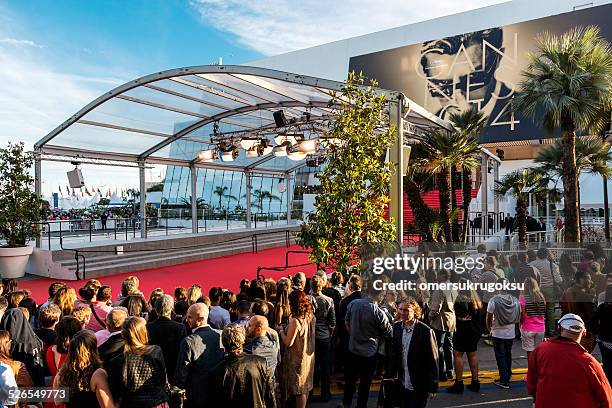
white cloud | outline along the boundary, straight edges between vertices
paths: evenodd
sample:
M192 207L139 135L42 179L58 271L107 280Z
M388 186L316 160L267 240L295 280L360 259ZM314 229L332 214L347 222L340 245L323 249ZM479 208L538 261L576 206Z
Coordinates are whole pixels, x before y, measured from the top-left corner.
M67 74L51 68L46 64L43 57L0 44L0 118L0 146L4 147L9 141L16 142L23 141L28 150L33 148L33 144L96 97L120 84L126 80L110 77L99 77L83 75ZM47 195L57 190L57 183L65 184L66 178L65 172L71 168L70 164L46 162L43 166L43 193ZM131 187L138 184L136 171L125 171L123 177L115 177L113 173L101 171L88 171L88 186L116 181L112 184L121 187Z
M232 0L192 0L191 4L201 15L204 22L220 30L236 35L240 43L264 54L273 55L391 28L502 2L504 0L438 0L434 2L398 0L388 0L384 2L365 0L332 1L326 0L295 1L287 0L260 0L254 1Z
M1 44L5 44L17 46L22 46L31 47L42 48L42 46L38 44L37 45L34 41L22 39L8 38L1 38L0 41Z

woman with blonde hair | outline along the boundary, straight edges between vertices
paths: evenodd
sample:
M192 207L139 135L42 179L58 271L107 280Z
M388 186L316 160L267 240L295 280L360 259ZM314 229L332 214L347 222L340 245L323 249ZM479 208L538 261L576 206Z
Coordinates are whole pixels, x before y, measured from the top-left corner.
M53 298L52 302L58 306L62 312L62 316L70 316L76 300L76 293L74 297L73 297L69 290L71 288L65 287L61 287L56 293Z
M53 388L67 387L69 392L66 408L89 407L114 408L116 407L111 394L106 371L102 367L102 362L99 357L96 336L88 330L82 330L75 335L70 344L67 357L53 383Z
M190 306L194 304L202 297L202 293L200 285L194 284L187 290L187 301Z
M166 369L161 348L155 345L148 345L148 337L145 318L131 316L126 319L122 326L121 335L125 342L124 352L110 361L109 377L112 394L116 401L122 406L134 408L168 407L169 397L165 391L167 382Z
M544 340L545 332L546 299L537 282L533 277L527 277L524 282L524 288L519 297L519 302L521 309L520 326L522 347L527 353L527 359L531 352Z

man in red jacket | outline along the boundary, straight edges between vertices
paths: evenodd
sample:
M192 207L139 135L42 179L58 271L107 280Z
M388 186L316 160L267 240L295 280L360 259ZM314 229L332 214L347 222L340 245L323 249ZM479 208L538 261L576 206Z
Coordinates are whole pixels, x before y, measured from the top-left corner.
M579 343L582 337L586 332L584 322L580 316L573 314L567 314L559 320L560 336L543 343L532 352L529 360L527 377L528 391L535 401L535 408L558 408L562 407L583 408L612 408L612 390L599 362L586 351Z

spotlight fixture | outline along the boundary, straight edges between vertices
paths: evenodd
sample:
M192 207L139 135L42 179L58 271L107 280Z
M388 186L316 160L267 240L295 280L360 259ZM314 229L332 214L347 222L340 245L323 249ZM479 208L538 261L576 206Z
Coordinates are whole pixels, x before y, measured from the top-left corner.
M260 140L255 138L244 138L240 141L240 145L244 150L248 150L254 147Z
M307 153L299 151L295 152L292 152L287 154L287 157L292 160L295 161L297 161L305 159L307 155Z
M274 138L277 145L281 145L285 142L289 142L291 146L297 144L298 140L298 135L280 134Z
M231 148L226 151L222 152L221 156L221 160L225 162L230 162L235 160L238 156L239 151L237 147L232 147L234 148Z
M288 141L286 141L274 147L272 151L274 155L278 157L287 156L289 146L290 148L292 144Z
M267 155L273 151L273 147L269 143L268 139L261 139L258 144L255 144L246 151L246 157L252 158Z
M304 140L298 143L298 150L301 152L309 154L312 153L316 152L318 144L318 140L316 138L314 139Z
M212 161L217 158L217 151L214 149L210 149L208 150L201 150L197 155L197 160L200 161L204 162L208 162Z
M254 158L259 156L258 152L256 147L254 146L246 151L246 157L249 158Z

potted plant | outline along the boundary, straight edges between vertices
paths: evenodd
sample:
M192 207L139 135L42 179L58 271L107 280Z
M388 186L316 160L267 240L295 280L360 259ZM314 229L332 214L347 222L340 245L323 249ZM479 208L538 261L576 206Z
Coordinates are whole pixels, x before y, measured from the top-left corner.
M40 236L40 225L32 223L40 220L41 208L41 201L31 188L34 182L30 172L33 162L33 155L24 151L24 143L9 143L8 147L0 150L0 236L3 242L0 248L0 275L4 278L16 278L24 275L29 257L33 251L33 247L28 245L31 240Z

